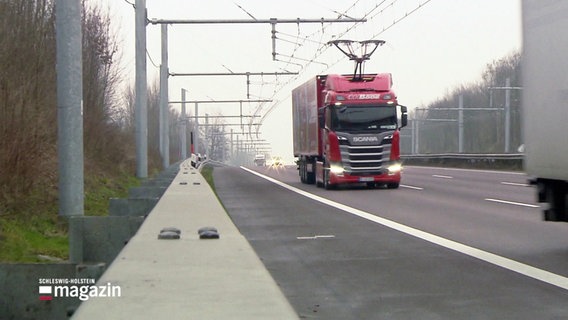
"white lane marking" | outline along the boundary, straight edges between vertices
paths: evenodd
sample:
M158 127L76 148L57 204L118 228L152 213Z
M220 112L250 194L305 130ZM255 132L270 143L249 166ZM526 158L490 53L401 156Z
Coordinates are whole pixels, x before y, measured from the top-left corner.
M438 175L436 174L431 176L437 178L449 179L453 179L453 177L452 176L442 175Z
M515 202L503 200L488 198L484 199L487 201L505 204L520 206L534 208L539 208L539 206L537 205L528 204L524 203Z
M335 238L335 235L316 235L314 236L301 236L297 237L297 240L311 240L322 239L326 239Z
M402 185L401 183L400 187L407 188L407 189L420 190L424 190L423 188L419 187L412 186L408 185Z
M321 197L291 186L277 180L241 166L242 169L278 185L286 189L311 199L365 219L429 242L484 261L503 268L526 276L558 287L563 289L568 290L568 278L551 272L536 268L526 264L469 246L429 233L371 214L367 212L344 205Z
M507 182L501 182L501 184L506 185L515 186L528 187L531 186L525 183L521 183Z

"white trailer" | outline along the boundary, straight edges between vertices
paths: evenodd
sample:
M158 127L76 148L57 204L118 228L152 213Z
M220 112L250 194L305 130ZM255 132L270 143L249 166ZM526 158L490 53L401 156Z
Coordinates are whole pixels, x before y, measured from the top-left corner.
M538 201L548 203L544 210L544 219L548 221L568 221L568 102L568 0L522 0L523 45L522 74L523 87L522 106L523 129L525 148L525 170L531 178L531 182L537 186Z

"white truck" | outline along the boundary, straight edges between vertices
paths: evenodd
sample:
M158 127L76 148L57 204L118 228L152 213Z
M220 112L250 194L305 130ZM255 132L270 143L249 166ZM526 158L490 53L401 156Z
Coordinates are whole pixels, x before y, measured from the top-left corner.
M544 221L568 221L568 74L568 0L522 0L523 47L522 70L523 91L522 101L522 113L525 150L525 170L531 178L531 182L536 185L538 201L548 203L544 208Z

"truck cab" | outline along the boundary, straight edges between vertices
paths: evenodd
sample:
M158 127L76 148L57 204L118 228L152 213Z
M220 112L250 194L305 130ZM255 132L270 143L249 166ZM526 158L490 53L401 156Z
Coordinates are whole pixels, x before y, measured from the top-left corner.
M365 183L371 187L380 184L384 184L389 188L398 188L401 177L400 148L399 129L407 124L407 111L406 107L398 105L396 94L391 90L392 79L390 74L372 74L356 79L351 75L336 75L320 76L324 89L321 94L324 96L323 103L318 111L318 116L322 148L321 156L316 161L316 185L330 188L338 184L353 183ZM398 115L400 110L400 122Z

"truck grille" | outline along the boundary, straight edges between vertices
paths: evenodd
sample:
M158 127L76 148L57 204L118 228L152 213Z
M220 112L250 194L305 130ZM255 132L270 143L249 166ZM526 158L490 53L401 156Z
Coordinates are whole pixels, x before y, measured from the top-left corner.
M390 159L391 147L391 141L386 139L382 141L380 145L352 145L347 141L340 141L340 148L342 161L345 172L352 175L375 174L385 173L386 169L383 165L388 163Z

